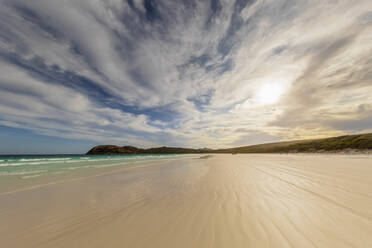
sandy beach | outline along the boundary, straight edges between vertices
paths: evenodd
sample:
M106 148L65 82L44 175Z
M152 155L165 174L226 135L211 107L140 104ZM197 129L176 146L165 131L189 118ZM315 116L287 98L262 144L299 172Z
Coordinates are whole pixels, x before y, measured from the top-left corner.
M13 192L1 192L0 197L0 243L3 248L44 247L90 247L166 248L185 247L224 247L228 248L249 247L301 247L336 248L349 247L368 248L372 246L372 156L324 155L253 155L214 155L203 159L187 158L144 165L135 168L112 171L38 186L18 189Z

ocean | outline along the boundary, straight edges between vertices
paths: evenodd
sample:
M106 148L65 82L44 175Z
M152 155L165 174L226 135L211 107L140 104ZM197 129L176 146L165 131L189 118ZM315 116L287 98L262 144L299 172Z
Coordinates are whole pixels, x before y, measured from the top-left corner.
M98 168L121 165L122 166L131 166L143 162L152 162L175 159L182 157L186 157L191 155L183 155L167 154L165 155L117 155L107 156L69 155L42 155L34 156L36 155L28 156L0 156L0 178L6 176L18 176L24 179L36 177L49 174L62 174L76 169L91 168Z

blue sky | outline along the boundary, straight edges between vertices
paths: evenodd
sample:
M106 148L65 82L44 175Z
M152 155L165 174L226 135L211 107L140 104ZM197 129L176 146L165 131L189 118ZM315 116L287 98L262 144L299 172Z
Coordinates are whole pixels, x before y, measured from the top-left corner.
M292 139L313 138L372 131L372 3L368 0L347 1L261 0L162 1L148 0L74 0L68 1L46 0L0 0L0 154L13 153L57 153L86 152L92 145L103 144L131 145L146 147L163 145L174 146L216 148Z

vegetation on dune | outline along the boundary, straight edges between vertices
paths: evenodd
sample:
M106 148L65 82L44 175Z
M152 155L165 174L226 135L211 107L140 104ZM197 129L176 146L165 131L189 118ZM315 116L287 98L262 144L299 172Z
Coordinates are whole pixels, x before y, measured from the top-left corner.
M372 149L372 133L368 134L350 135L330 138L311 140L304 140L281 142L248 146L234 148L213 150L209 149L195 149L171 147L160 147L156 148L142 149L131 146L122 146L124 147L108 145L94 147L86 154L91 155L108 155L131 154L180 154L203 153L282 153L286 152L290 153L301 152L324 152L341 151L350 149L357 150L363 150Z
M363 150L368 149L372 149L372 132L371 134L351 135L330 138L311 140L294 141L273 143L267 144L258 145L219 150L216 152L227 153L227 152L234 153L269 153L292 152L313 152L340 151L348 149Z

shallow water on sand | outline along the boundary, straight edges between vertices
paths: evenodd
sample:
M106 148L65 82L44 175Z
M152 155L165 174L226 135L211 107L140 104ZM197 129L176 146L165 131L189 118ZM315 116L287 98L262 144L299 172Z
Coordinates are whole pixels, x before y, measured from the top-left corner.
M70 170L85 168L99 168L117 165L117 164L126 165L134 164L140 162L160 161L190 156L191 155L176 155L169 154L165 155L134 155L98 156L76 155L62 155L28 156L0 156L0 178L6 176L14 176L16 175L23 179L32 178L47 174L59 174L67 172Z

